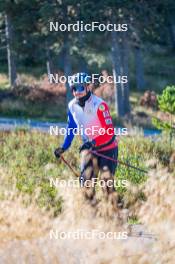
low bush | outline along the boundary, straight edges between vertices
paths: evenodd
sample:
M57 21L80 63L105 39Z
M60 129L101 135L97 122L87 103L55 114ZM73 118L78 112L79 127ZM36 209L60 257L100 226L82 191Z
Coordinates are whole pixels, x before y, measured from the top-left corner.
M31 132L26 129L18 130L11 132L0 132L0 141L1 145L0 154L0 169L4 170L6 177L0 177L1 184L0 191L0 195L1 199L9 199L6 190L14 190L15 195L20 194L28 197L28 203L34 201L39 207L53 212L54 217L61 212L63 201L58 188L50 187L50 178L68 179L71 175L69 169L61 162L56 160L53 154L54 149L61 143L62 139L63 138L51 136L47 134L41 133L35 131ZM122 137L119 143L119 161L127 163L138 168L146 170L146 161L154 157L160 161L165 166L167 166L171 155L171 151L168 147L168 141L165 136L154 142L147 138L139 137ZM146 199L145 195L142 189L146 180L148 175L142 171L124 166L119 162L115 177L117 181L127 180L129 182L129 186L118 185L117 190L126 207L130 206L138 200L145 201ZM80 171L79 160L79 155L78 148L80 144L79 139L76 138L70 150L64 154L66 161L67 159L76 171Z

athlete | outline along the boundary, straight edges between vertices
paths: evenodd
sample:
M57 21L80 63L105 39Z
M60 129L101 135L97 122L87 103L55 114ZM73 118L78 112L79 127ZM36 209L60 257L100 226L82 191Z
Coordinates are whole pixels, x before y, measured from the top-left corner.
M83 187L85 196L93 203L96 203L95 192L95 184L99 171L100 173L100 180L102 182L102 189L105 197L110 200L117 203L117 198L114 186L114 174L116 169L117 163L109 159L111 158L117 160L118 156L118 151L117 142L115 138L114 129L112 122L112 120L107 103L102 99L92 93L89 88L89 82L90 82L88 74L84 73L77 73L71 77L69 84L74 97L68 104L68 118L67 133L64 139L62 146L56 149L54 153L56 158L60 158L61 154L65 152L71 145L74 135L75 128L81 131L81 135L83 143L80 148L81 158L81 166L80 185ZM106 158L98 156L98 153L104 155ZM92 153L91 151L97 152L97 154Z

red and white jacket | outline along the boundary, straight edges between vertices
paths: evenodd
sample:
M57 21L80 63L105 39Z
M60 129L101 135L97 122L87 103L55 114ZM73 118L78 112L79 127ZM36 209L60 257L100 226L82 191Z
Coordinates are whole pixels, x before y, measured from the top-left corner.
M75 134L81 134L83 142L90 141L94 141L96 147L108 143L114 136L114 128L112 123L112 119L109 110L109 108L105 101L93 94L89 98L85 103L85 106L83 107L80 106L75 98L71 100L68 106L68 120L67 133L65 137L64 142L62 146L65 150L69 148L73 139ZM108 150L117 146L117 142L115 139L110 145L103 147L100 151Z

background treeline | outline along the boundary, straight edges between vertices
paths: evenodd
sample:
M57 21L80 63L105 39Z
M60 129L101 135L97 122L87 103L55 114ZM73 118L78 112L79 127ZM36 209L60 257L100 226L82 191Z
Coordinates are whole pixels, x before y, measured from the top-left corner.
M116 109L118 116L123 116L130 111L129 98L130 90L144 91L145 89L149 89L159 91L165 87L165 85L174 83L175 79L174 73L175 69L175 4L174 0L156 0L152 1L140 0L111 0L99 1L83 0L79 1L71 0L32 0L28 1L16 0L1 0L0 3L0 73L8 73L11 88L17 86L17 75L21 73L27 73L39 77L46 73L54 73L61 71L66 75L70 75L74 72L79 71L87 71L90 73L99 73L104 70L116 76L127 75L129 82L126 84L118 84L115 95ZM79 32L67 31L49 32L49 21L67 24L82 21L89 24L93 21L104 23L128 24L128 32L101 32L97 31L91 32ZM70 99L69 89L67 89L67 98Z

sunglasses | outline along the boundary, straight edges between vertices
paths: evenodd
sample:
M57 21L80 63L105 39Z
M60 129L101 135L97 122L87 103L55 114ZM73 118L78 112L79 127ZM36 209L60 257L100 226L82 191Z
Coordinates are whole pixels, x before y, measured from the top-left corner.
M85 90L85 86L81 85L76 85L72 87L72 91L78 92L79 93L83 93Z

